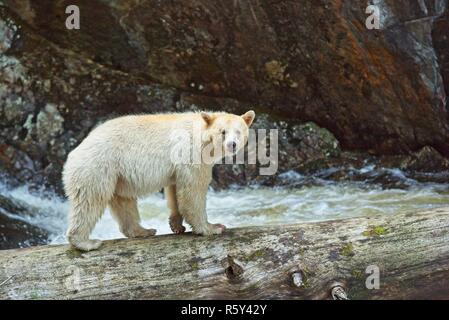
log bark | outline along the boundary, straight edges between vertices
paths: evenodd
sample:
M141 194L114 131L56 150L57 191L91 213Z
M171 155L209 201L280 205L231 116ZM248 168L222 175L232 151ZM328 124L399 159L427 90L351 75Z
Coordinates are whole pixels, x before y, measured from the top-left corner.
M149 239L119 239L105 242L100 250L86 253L79 252L66 245L44 246L0 251L0 299L251 299L332 299L332 293L342 289L349 299L449 299L449 207L414 213L361 217L341 220L288 225L240 228L227 230L226 235L203 237L190 234L157 236ZM379 269L379 289L367 289L366 284L369 270Z

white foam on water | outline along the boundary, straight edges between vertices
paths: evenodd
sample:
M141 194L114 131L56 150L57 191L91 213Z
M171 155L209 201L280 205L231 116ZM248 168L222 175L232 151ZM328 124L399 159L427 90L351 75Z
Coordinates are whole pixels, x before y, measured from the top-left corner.
M267 188L263 187L238 189L232 189L218 192L212 191L208 192L207 208L209 220L213 223L222 223L231 228L256 225L281 224L344 218L377 214L392 214L449 205L449 185L435 184L417 184L406 190L400 189L384 189L370 185L365 185L358 183L341 182L327 184L319 186L307 186L296 188ZM51 243L66 243L65 232L67 224L68 202L56 196L45 196L28 192L26 187L8 190L0 185L0 193L23 201L39 209L39 213L30 217L21 217L27 221L51 232ZM171 233L168 223L169 210L162 194L154 194L138 202L143 226L157 229L159 234ZM123 238L116 223L107 210L93 231L92 238L105 239Z
M18 215L13 217L18 218L47 230L53 234L57 234L61 232L62 226L66 226L66 213L68 209L68 203L55 195L52 194L30 193L27 187L25 186L20 187L10 190L0 183L0 193L6 196L10 196L15 199L23 201L26 205L36 209L37 213L29 216Z

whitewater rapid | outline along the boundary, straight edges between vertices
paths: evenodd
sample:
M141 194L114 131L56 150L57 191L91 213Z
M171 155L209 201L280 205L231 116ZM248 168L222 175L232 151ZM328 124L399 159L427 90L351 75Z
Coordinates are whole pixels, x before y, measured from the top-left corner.
M207 207L209 220L214 223L222 223L231 228L236 227L275 224L283 224L346 218L379 214L390 214L420 210L449 205L449 184L423 183L411 181L408 188L384 188L379 185L368 184L361 182L344 182L322 181L317 184L289 187L265 187L255 186L243 188L234 188L224 191L208 191ZM66 243L65 234L67 219L68 204L66 200L48 193L30 193L26 186L10 190L0 183L0 193L21 200L38 209L37 214L20 218L32 224L48 230L50 234L50 243L55 244ZM139 207L143 226L157 229L159 234L171 233L168 223L169 212L164 198L161 192L139 200ZM123 238L117 225L107 210L93 231L92 238L105 239ZM298 181L304 177L293 172L289 172L282 177L286 180ZM398 176L403 173L398 171Z

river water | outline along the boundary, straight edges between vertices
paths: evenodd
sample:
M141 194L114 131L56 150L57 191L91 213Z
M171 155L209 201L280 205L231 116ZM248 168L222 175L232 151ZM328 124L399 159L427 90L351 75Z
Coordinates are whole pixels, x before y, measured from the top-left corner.
M350 217L407 212L449 205L449 183L421 183L407 177L398 169L396 173L405 183L399 188L392 187L386 188L379 184L370 184L363 182L337 182L318 179L301 184L297 182L305 181L304 177L293 172L284 174L287 184L281 187L267 187L255 186L243 188L235 188L218 192L209 190L207 205L209 220L215 223L222 223L229 227L236 227L256 225L281 224L346 218ZM9 190L0 186L1 193L24 201L39 209L39 214L21 218L51 232L51 243L66 243L64 235L67 224L67 202L59 197L28 192L26 187ZM168 224L168 210L162 194L154 194L139 201L142 222L145 227L157 228L159 234L171 233ZM107 211L95 228L92 237L100 239L122 238L117 225Z

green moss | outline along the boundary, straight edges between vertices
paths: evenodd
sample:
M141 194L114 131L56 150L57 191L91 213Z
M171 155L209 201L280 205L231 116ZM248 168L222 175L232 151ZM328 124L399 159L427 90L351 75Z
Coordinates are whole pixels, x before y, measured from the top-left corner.
M302 287L306 289L311 287L310 280L309 281L310 275L310 271L305 267L303 267L301 271L302 275Z
M353 244L351 243L347 243L341 248L340 249L339 254L343 256L353 256L354 254L353 248Z
M259 249L252 252L247 255L240 255L238 256L239 260L243 261L248 262L252 261L257 260L264 257L267 253L266 249L264 247L263 249Z
M199 268L199 263L195 261L192 261L190 264L191 268L194 270L198 270Z
M70 259L78 258L82 258L83 256L82 251L79 250L74 248L71 248L66 251L67 258L68 257Z
M351 273L354 278L358 279L362 279L364 277L364 273L362 271L358 270L352 270L352 272Z
M264 249L259 249L251 253L248 257L248 259L249 261L256 260L265 256L266 252L266 250Z
M304 277L303 280L302 287L306 289L311 288L311 285L307 277Z
M363 232L362 235L366 237L379 237L379 236L387 234L388 232L386 228L382 226L375 226Z
M30 298L32 300L39 300L41 299L39 293L37 291L33 291L32 293L31 291Z

